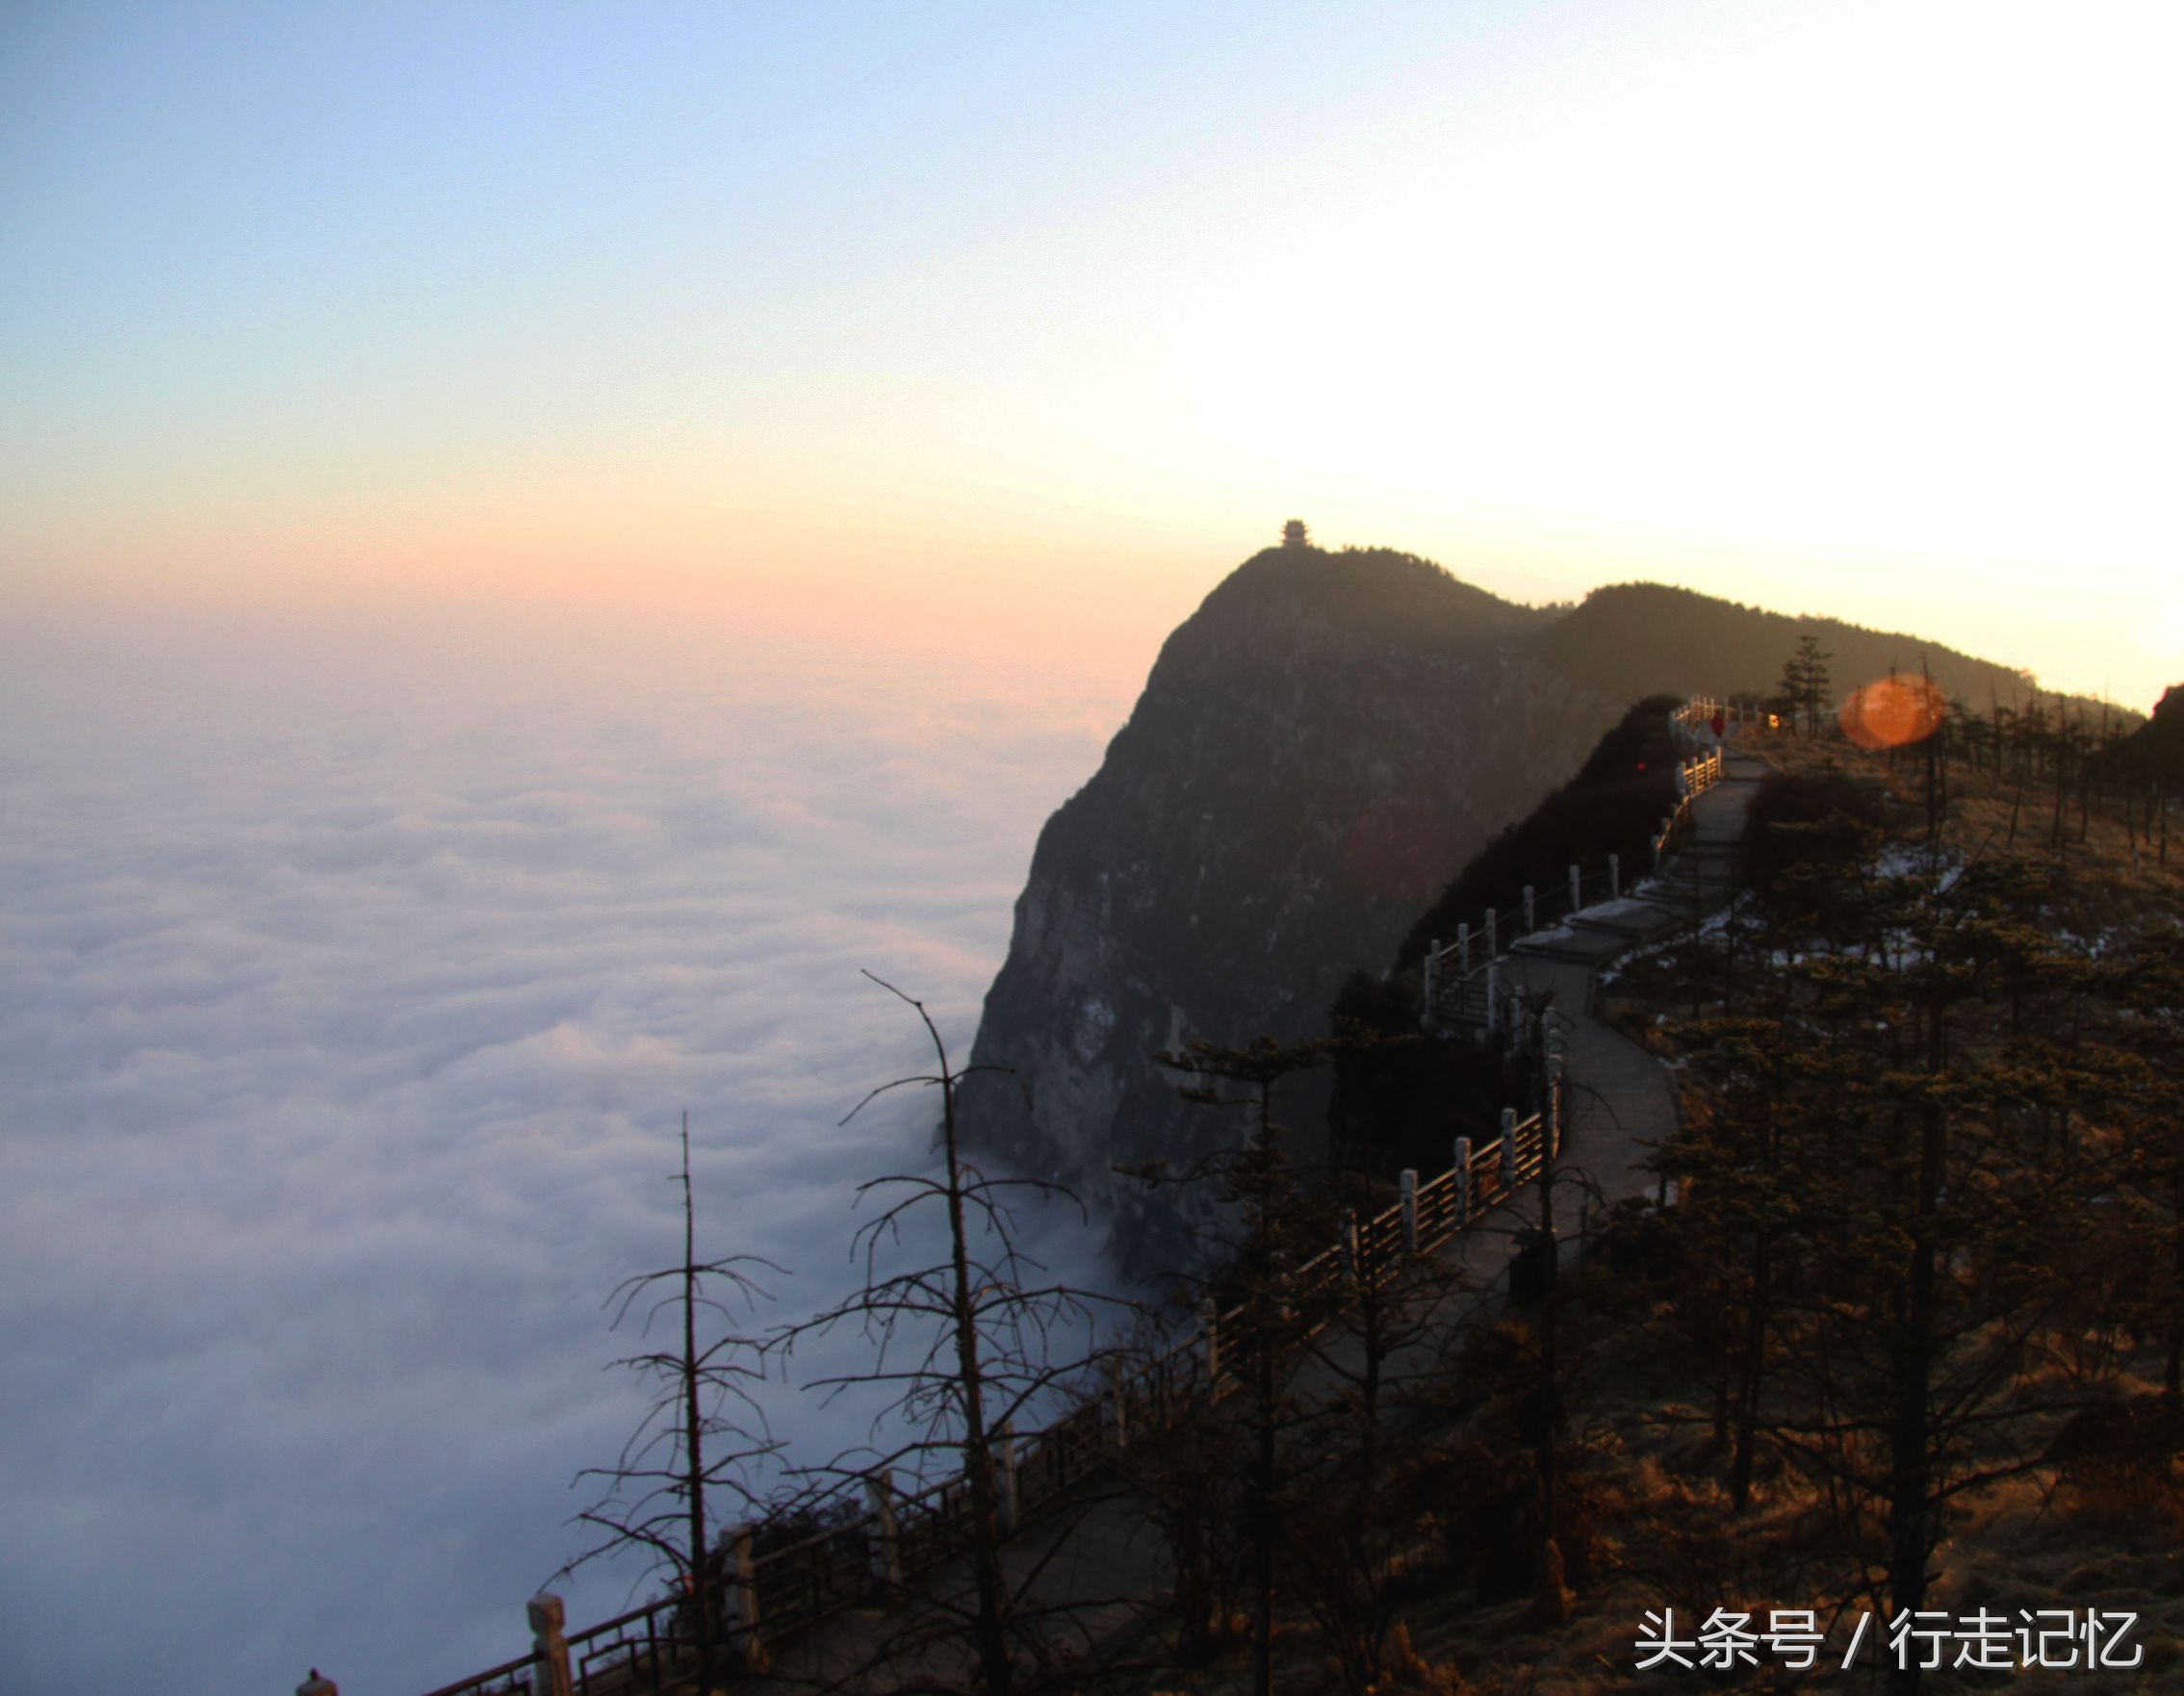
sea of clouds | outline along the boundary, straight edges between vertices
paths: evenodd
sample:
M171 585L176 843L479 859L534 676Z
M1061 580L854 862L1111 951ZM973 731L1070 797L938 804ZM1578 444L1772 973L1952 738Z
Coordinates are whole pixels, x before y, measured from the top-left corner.
M154 1687L181 1696L286 1691L317 1665L352 1696L411 1696L527 1650L524 1601L582 1547L577 1471L610 1462L643 1412L647 1390L610 1363L636 1346L601 1306L618 1281L679 1254L678 1124L689 1113L702 1252L763 1254L790 1270L754 1327L801 1319L849 1289L857 1182L931 1161L932 1104L900 1092L840 1125L867 1089L930 1062L913 1015L860 974L872 970L923 998L964 1059L1041 820L1091 772L1128 704L1117 678L1057 681L1031 666L756 643L718 624L472 612L455 616L22 618L0 641L0 1683L22 1696ZM773 1426L807 1460L864 1440L871 1406L772 1393ZM628 1562L558 1582L576 1626L653 1592ZM1068 1279L1101 1280L1100 1229L1041 1222L1041 1252ZM855 1366L860 1345L849 1335L798 1350L795 1381Z

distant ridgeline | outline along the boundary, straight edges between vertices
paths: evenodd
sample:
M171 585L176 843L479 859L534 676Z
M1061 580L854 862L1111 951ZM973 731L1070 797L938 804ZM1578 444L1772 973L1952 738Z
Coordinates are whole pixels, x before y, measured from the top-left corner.
M1838 691L1898 672L1917 673L1923 665L1941 691L1984 711L1991 696L2007 707L2023 699L2034 685L2027 674L1913 636L1865 629L1830 618L1784 615L1666 585L1639 582L1602 587L1539 633L1535 649L1545 662L1570 675L1589 678L1605 692L1627 703L1656 693L1682 696L1696 689L1725 696L1770 697L1780 688L1784 665L1804 636L1815 637L1829 657L1828 671Z
M1131 715L1092 778L1043 827L975 1043L974 1064L1010 1068L1016 1086L965 1094L966 1137L1109 1211L1118 1246L1138 1272L1155 1272L1188 1258L1197 1202L1118 1176L1117 1163L1192 1162L1230 1134L1222 1116L1184 1104L1151 1055L1195 1037L1225 1042L1317 1037L1346 979L1422 947L1435 904L1484 905L1453 882L1504 831L1580 772L1508 854L1557 865L1555 838L1603 809L1644 825L1663 810L1636 767L1654 733L1631 704L1654 695L1775 695L1801 636L1815 636L1837 691L1925 664L1939 687L1977 710L2021 699L2030 684L2019 673L1909 636L1764 611L1657 584L1605 587L1574 609L1528 608L1502 600L1416 556L1384 549L1323 551L1298 537L1245 561L1167 641ZM1323 1155L1329 1080L1316 1072L1288 1081L1280 1108L1306 1160ZM1490 854L1474 876L1507 881Z

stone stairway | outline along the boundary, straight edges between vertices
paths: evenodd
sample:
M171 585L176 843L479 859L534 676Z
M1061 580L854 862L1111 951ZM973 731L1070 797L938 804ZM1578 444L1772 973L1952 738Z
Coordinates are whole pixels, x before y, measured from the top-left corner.
M1596 970L1627 949L1662 938L1683 927L1696 926L1726 905L1734 889L1745 811L1756 781L1767 769L1764 761L1753 755L1724 753L1719 779L1691 802L1684 838L1660 875L1640 881L1629 895L1597 902L1517 939L1499 957L1503 989L1525 980L1526 966L1552 964ZM1447 1034L1458 1030L1483 1031L1491 1016L1489 1000L1500 992L1492 973L1480 966L1465 977L1446 976L1431 986L1433 1015L1429 1027Z

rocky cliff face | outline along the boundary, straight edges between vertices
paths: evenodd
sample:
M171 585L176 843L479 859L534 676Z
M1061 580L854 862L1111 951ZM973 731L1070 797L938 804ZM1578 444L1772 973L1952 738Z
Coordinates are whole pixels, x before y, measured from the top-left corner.
M1049 820L1039 842L1006 962L988 997L973 1060L1015 1072L965 1093L968 1138L1108 1210L1128 1262L1143 1272L1181 1263L1189 1217L1210 1205L1114 1174L1116 1161L1188 1161L1237 1137L1234 1116L1182 1102L1152 1054L1196 1036L1223 1042L1319 1035L1342 980L1390 958L1406 928L1486 839L1566 778L1627 703L1596 697L1529 655L1544 616L1502 602L1405 554L1284 547L1246 561L1169 638L1132 714L1092 779ZM1277 1105L1307 1157L1323 1135L1323 1079L1290 1082Z

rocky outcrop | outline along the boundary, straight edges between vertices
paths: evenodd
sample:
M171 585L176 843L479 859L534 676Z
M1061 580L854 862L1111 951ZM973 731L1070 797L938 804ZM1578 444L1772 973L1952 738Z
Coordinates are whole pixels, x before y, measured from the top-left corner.
M1093 777L1041 831L1006 961L988 997L973 1062L1013 1071L965 1093L968 1139L1109 1210L1125 1258L1142 1272L1189 1259L1188 1225L1211 1204L1115 1174L1117 1162L1187 1162L1237 1137L1233 1116L1183 1102L1152 1054L1196 1036L1225 1042L1323 1034L1330 1002L1349 972L1385 962L1423 909L1491 835L1565 779L1628 703L1595 695L1531 653L1546 615L1505 604L1410 555L1284 546L1246 562L1168 640L1135 709ZM1288 1083L1278 1106L1307 1158L1323 1135L1324 1080Z

